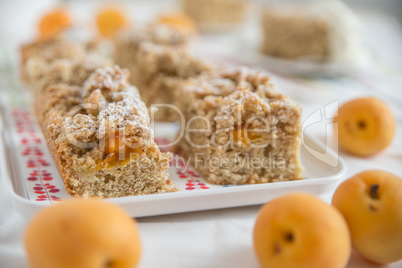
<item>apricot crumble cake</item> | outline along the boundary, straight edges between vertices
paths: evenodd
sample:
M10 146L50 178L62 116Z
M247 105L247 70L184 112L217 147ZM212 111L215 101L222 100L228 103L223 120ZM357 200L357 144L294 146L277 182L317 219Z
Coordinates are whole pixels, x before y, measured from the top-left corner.
M317 17L313 18L305 17L300 14L294 14L287 16L282 15L270 10L266 10L263 15L263 19L262 23L263 29L263 42L261 46L261 49L264 54L282 58L288 58L292 59L302 57L322 60L328 57L329 51L328 43L329 31L328 23L323 18Z
M205 0L201 1L197 0L182 0L182 7L185 13L186 13L196 21L201 30L206 31L218 31L227 29L229 27L237 24L244 21L247 15L250 3L250 0Z
M97 53L88 53L79 46L72 43L60 43L56 46L54 46L36 55L29 58L24 65L23 72L33 94L36 95L44 91L48 86L61 83L65 84L82 86L86 79L98 68L104 67L112 65L111 61Z
M153 104L165 104L176 105L177 93L184 81L189 78L198 76L204 72L213 71L213 65L207 62L194 57L183 48L179 48L149 43L145 43L140 45L137 57L137 65L132 71L136 77L136 85L138 86L141 96L148 107L152 107ZM154 120L159 121L176 121L179 117L179 113L171 107L160 105L162 106L156 106L157 110L153 112Z
M275 5L267 6L263 13L262 19L263 37L263 41L261 45L261 51L265 54L276 57L290 59L301 59L322 62L350 62L365 56L362 50L361 42L362 32L360 21L350 8L341 1L317 1L302 6L300 5Z
M136 82L137 76L133 75L135 69L138 62L137 60L137 56L140 45L146 42L149 42L157 44L179 47L187 46L190 40L191 36L182 31L179 31L167 25L161 24L157 25L149 25L142 27L136 27L126 28L119 31L114 39L115 50L114 57L115 63L124 68L127 68L132 74L130 77L130 82L136 86Z
M194 166L209 183L216 184L236 184L259 183L294 180L301 179L303 170L300 159L301 127L301 107L290 100L273 87L268 77L260 73L246 70L226 71L219 74L207 74L197 78L189 79L182 88L178 102L186 120L186 124L183 135L177 147L182 156Z
M154 104L166 104L175 105L176 91L186 79L199 75L203 72L212 71L213 65L194 57L187 51L186 46L188 40L184 39L185 36L178 31L162 25L163 26L157 26L152 30L146 28L145 32L139 30L131 32L121 33L116 40L116 63L128 68L131 74L131 83L137 86L144 101L149 108ZM155 121L175 121L178 117L178 112L171 107L159 106L154 115Z
M29 58L49 49L57 46L61 43L67 43L72 44L82 50L90 52L99 51L99 43L92 30L85 27L79 26L71 26L51 38L43 38L30 43L23 45L20 50L20 54L22 63L25 63Z
M154 134L150 127L150 121L147 108L142 101L136 88L128 83L128 71L115 66L97 69L88 79L82 87L60 84L48 87L35 101L35 110L45 135L48 145L68 193L74 196L111 198L115 197L170 192L177 191L173 183L168 177L167 169L171 154L161 152L154 141Z

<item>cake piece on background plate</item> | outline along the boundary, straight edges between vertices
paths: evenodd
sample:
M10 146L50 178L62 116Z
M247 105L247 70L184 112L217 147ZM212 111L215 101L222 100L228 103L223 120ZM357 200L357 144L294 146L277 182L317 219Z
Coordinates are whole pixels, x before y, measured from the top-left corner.
M184 12L194 19L201 31L210 32L216 32L228 30L233 28L246 20L251 0L205 0L201 1L195 0L182 0L182 8Z
M263 11L262 18L263 40L261 46L261 50L264 54L275 57L294 60L300 60L316 62L348 64L367 60L367 55L362 42L363 29L360 20L348 6L341 1L337 0L320 1L310 0L301 5L287 3L287 4L267 5Z

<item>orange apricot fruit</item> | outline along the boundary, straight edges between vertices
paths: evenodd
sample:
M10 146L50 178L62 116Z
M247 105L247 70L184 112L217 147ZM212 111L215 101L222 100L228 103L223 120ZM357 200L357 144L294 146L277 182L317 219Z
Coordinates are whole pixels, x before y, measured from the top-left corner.
M338 137L340 147L350 153L359 156L371 156L378 153L390 145L395 134L396 128L396 121L389 107L382 101L373 97L355 99L346 103L339 108L338 115L333 121L338 125L334 125L334 129L335 133Z
M166 13L160 15L157 21L158 24L165 24L170 26L178 30L187 31L185 32L191 33L195 33L197 32L197 28L195 23L192 18L187 15L183 13Z
M308 268L341 268L346 266L351 253L351 245L349 231L346 223L341 214L333 207L313 196L301 193L295 193L279 197L270 201L263 206L258 215L254 228L254 248L257 256L262 267L289 268L287 267Z
M357 174L342 183L337 189L332 200L332 204L342 213L348 224L350 230L353 246L361 255L370 260L379 263L388 263L397 261L402 259L402 179L389 172L381 170L369 170Z
M140 258L141 248L139 235L135 220L130 218L123 210L116 205L101 200L89 199L72 199L44 208L29 222L25 234L24 243L30 267L35 268L65 268L69 267L82 268L132 268L137 266Z
M98 13L98 14L96 18L96 22L98 29L102 36L109 38L113 37L117 32L122 27L127 24L127 20L122 10L116 7L108 7L103 9Z
M42 39L49 39L55 36L64 30L72 25L72 20L70 14L66 11L68 10L61 8L59 8L55 10L51 12L50 12L43 16L39 23L39 27L40 37Z

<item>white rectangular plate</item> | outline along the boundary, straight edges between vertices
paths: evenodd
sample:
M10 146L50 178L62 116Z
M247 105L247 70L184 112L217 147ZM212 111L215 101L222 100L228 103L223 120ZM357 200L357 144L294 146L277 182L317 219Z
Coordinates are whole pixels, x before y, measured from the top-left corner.
M195 211L250 205L262 204L275 197L290 192L300 191L319 196L331 192L337 185L338 180L346 173L346 167L344 161L336 154L317 140L311 137L305 136L301 152L302 161L305 168L304 180L251 185L232 186L228 185L210 185L191 167L187 166L184 160L179 157L178 161L179 165L170 165L169 174L179 191L174 193L157 194L142 196L133 196L109 199L108 201L117 204L125 209L132 217L139 217ZM30 218L40 209L53 203L70 197L66 192L62 181L59 175L36 122L30 111L31 96L19 83L19 79L15 67L2 65L0 69L0 113L0 163L1 177L4 183L6 192L12 200L16 208L23 216ZM173 124L155 124L156 141L160 144L165 143L173 138L178 127ZM318 152L327 152L316 157L311 154L311 150Z

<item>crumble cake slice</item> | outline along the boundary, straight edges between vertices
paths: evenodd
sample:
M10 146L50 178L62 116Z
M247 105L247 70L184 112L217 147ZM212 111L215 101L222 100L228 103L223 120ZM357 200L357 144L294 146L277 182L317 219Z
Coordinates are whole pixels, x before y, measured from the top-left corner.
M170 192L177 191L173 183L168 177L167 169L171 157L171 153L162 153L154 141L154 134L150 127L150 121L147 108L142 101L136 88L128 83L128 71L115 66L97 69L81 87L60 84L51 86L36 99L35 106L37 116L44 131L47 143L63 180L68 193L73 196L110 198L115 197Z
M24 71L26 79L32 92L35 96L44 91L48 86L56 84L64 84L82 86L85 81L96 69L112 65L111 61L96 53L87 54L83 52L74 51L74 47L64 46L66 44L61 44L56 48L47 50L45 53L29 58L25 64ZM62 53L59 54L53 50L59 51L60 48L64 48ZM73 50L69 53L69 47Z
M195 20L201 30L206 31L220 31L232 28L234 26L244 21L246 18L250 3L250 0L205 0L201 1L197 0L182 0L182 10Z
M325 60L329 54L328 40L329 36L329 26L326 20L320 17L315 17L305 16L299 13L294 13L287 15L285 15L268 9L264 11L262 19L263 35L263 41L261 47L261 51L265 54L270 55L275 57L292 59L301 57L319 60Z
M176 30L175 28L167 25L159 24L155 25L149 25L141 27L132 27L123 29L119 31L113 41L115 46L115 50L114 57L115 63L124 68L127 68L132 73L137 64L137 55L140 45L145 42L151 42L156 44L180 47L187 46L192 38L192 36L183 31ZM132 74L129 79L132 84L136 85L136 78Z
M176 105L177 93L179 89L186 79L200 75L205 72L209 72L214 69L213 65L208 62L199 59L192 56L186 49L149 43L144 43L139 46L137 57L137 65L132 67L131 72L135 78L136 84L145 103L149 108L156 104L157 109L152 111L154 117L153 119L157 121L175 121L179 119L179 113L172 107ZM157 104L167 104L172 106L158 106Z
M181 155L191 163L210 184L231 184L262 183L302 179L302 165L300 159L301 127L301 107L279 92L271 83L268 77L260 73L246 70L238 70L206 75L188 80L181 90L180 97L178 103L185 117L186 125L182 126L183 134L178 144L177 148Z
M205 71L211 71L212 65L194 57L187 51L187 44L189 41L189 36L180 31L165 25L152 25L147 27L130 29L120 32L115 41L116 48L115 59L116 63L123 67L128 68L131 74L130 78L130 82L138 87L142 98L149 108L153 104L162 104L175 105L176 94L175 93L185 79L198 75ZM178 117L178 112L171 107L160 106L153 115L155 121L175 121Z
M367 61L367 54L362 44L362 38L363 30L362 25L359 19L347 5L341 1L316 1L306 5L299 5L295 4L287 5L269 5L264 11L262 17L263 39L261 46L261 51L265 54L280 58L291 59L299 59L311 61L322 62L354 63L357 61Z
M68 28L51 38L44 39L40 39L30 43L25 44L21 46L20 51L21 62L24 63L31 57L39 54L49 49L53 49L61 44L69 44L75 46L77 49L89 52L99 51L99 42L93 34L92 30L86 27L78 26L73 26Z
M27 82L35 95L44 90L49 85L57 83L66 83L74 85L81 85L96 68L110 66L111 62L101 54L100 44L96 38L89 29L80 26L78 27L74 26L66 29L50 39L41 39L31 43L23 45L20 50L21 64L21 75L24 81ZM73 79L72 75L76 76Z

